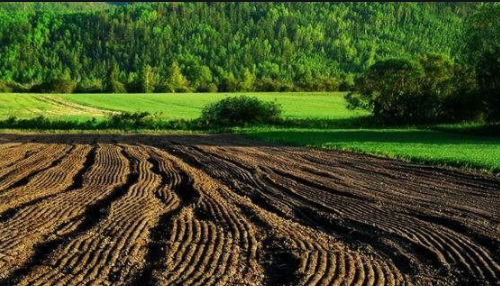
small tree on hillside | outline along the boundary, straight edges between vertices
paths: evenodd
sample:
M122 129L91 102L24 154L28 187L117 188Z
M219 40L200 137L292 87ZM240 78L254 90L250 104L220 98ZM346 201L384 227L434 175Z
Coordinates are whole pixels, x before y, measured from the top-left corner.
M126 90L125 85L118 80L119 69L117 64L113 63L111 66L106 79L105 90L110 93L126 93Z
M187 90L188 83L186 79L182 73L180 68L177 62L175 61L174 61L168 71L165 87L165 91L170 92L183 92Z
M239 85L239 90L242 91L253 91L255 86L256 76L247 68L245 68L242 79Z
M148 65L145 65L141 70L139 77L139 88L141 92L146 93L151 93L154 91L155 83L155 76L152 67Z

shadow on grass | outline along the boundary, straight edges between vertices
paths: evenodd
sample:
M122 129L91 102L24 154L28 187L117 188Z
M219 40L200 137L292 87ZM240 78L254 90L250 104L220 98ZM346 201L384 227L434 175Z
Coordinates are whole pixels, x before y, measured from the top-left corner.
M458 124L444 125L440 125L433 127L431 129L447 132L459 133L478 136L496 137L500 137L500 123L489 124L473 123L471 124Z
M491 138L475 136L467 134L442 132L431 130L403 129L374 129L358 130L354 129L312 130L286 130L250 131L249 134L255 138L268 138L284 142L301 145L312 145L319 146L329 144L372 143L421 144L446 145L453 144L453 145L470 144L500 144L500 138Z
M296 130L292 129L278 130L250 130L243 134L251 138L277 143L295 146L305 146L331 148L400 159L417 163L458 167L469 169L480 169L495 173L500 172L500 138L496 137L473 136L468 134L445 132L430 130L404 129L376 129L358 130L350 129L328 130Z

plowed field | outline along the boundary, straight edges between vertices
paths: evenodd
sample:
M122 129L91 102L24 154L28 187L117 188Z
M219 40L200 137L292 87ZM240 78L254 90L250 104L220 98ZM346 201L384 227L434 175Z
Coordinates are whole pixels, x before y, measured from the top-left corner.
M404 163L400 161L344 152L272 145L229 135L122 135L27 135L1 134L0 139L0 285L142 285L357 285L500 285L500 178L490 175Z

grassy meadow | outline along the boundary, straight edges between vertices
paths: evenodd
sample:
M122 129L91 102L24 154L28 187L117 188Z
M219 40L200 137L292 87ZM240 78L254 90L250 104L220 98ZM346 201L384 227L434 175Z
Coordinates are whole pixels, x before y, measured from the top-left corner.
M236 129L234 131L256 139L294 145L348 150L420 162L482 169L495 172L500 171L500 136L487 136L475 135L470 131L471 125L434 126L422 128L384 128L370 125L350 124L359 119L366 119L367 112L348 110L342 93L302 93L245 93L269 101L275 101L282 105L284 118L292 120L307 120L313 126L304 128L270 127L259 127ZM121 112L147 111L151 113L161 112L161 120L193 119L199 116L202 108L207 104L231 95L239 95L244 93L227 94L191 94L81 94L59 95L21 94L0 94L0 120L5 120L10 116L27 119L42 116L53 120L82 122L94 118L98 121L106 119L110 114ZM320 122L329 122L329 127L320 127ZM331 122L337 122L333 128Z
M167 120L184 119L194 119L199 116L203 107L207 104L214 102L230 95L238 95L243 93L215 93L211 94L205 93L185 93L181 94L79 94L57 95L21 94L0 94L0 120L13 116L20 118L28 118L42 115L54 119L88 120L93 117L102 118L110 113L124 111L129 112L146 111L152 113L161 113L160 117ZM344 93L337 92L331 93L325 92L313 93L244 93L268 101L275 101L283 106L283 117L293 119L348 119L366 115L366 112L348 110L345 106Z

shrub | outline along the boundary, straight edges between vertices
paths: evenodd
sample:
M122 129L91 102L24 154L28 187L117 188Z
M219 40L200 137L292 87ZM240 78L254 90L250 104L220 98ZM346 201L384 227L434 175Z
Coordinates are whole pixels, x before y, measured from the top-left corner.
M77 84L73 81L68 79L53 79L44 82L40 84L34 85L31 89L32 92L43 93L72 93L75 89Z
M270 102L262 101L255 97L245 96L237 96L233 97L229 97L208 105L203 108L200 120L205 124L212 126L241 126L255 124L269 124L279 121L281 113L281 106L274 102Z
M156 129L156 128L160 121L159 118L161 114L159 113L152 114L148 112L122 112L118 114L111 114L109 122L110 126L109 127L121 129L139 129L141 128Z

